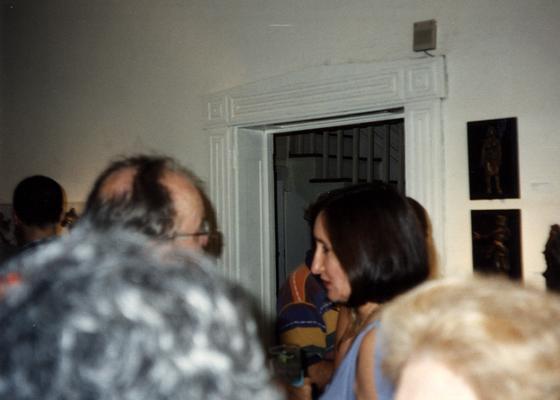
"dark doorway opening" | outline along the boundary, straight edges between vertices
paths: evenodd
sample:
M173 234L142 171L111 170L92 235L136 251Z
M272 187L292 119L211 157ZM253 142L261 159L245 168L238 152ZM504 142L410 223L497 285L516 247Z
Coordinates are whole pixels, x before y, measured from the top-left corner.
M404 118L316 129L303 130L274 134L275 213L276 217L276 262L277 290L291 272L304 261L306 253L311 247L311 236L309 228L304 218L304 210L321 193L350 184L380 180L391 183L404 193L405 184L404 135Z

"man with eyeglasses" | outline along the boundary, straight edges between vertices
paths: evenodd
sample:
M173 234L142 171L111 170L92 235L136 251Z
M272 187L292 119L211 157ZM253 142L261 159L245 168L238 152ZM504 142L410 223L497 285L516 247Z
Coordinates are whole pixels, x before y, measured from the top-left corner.
M169 157L138 155L113 162L99 175L87 200L83 220L98 229L105 230L116 226L140 232L152 238L197 251L201 251L207 249L212 228L207 218L210 203L204 193L201 181L189 170L179 165L176 161Z

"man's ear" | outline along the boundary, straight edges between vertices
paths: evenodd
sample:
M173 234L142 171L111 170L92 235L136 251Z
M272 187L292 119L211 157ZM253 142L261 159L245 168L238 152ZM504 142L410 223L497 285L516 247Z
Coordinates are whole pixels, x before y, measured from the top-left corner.
M209 240L209 235L208 235L197 236L197 240L201 248L203 248L203 249L207 247Z
M12 217L13 225L16 226L22 225L23 222L21 220L17 215L15 211L13 209L12 211Z

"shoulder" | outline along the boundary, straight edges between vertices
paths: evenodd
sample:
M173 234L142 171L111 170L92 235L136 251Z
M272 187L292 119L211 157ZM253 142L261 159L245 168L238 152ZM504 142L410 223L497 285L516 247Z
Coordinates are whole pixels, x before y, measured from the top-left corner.
M284 298L283 304L290 303L304 303L316 306L322 312L326 311L329 305L331 304L326 295L326 292L320 281L312 274L310 270L305 264L302 264L291 273L283 284L279 292L279 297Z
M375 378L375 354L377 331L374 327L365 333L365 334L359 348L357 362L356 385L356 390L357 398L376 398Z
M377 323L370 329L365 333L362 341L360 345L359 352L360 358L369 358L373 359L373 353L374 355L377 333Z
M303 293L304 295L305 279L305 270L300 267L290 273L279 289L277 300L277 311L280 312L282 308L289 304L301 302L304 298Z

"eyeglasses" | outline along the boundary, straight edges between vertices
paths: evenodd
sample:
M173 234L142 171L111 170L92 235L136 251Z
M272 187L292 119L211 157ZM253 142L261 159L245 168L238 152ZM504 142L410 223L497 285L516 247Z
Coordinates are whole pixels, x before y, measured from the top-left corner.
M204 220L206 221L203 221L200 228L197 232L189 233L176 232L169 235L168 238L170 240L174 240L180 238L197 237L210 235L210 227L208 221Z

